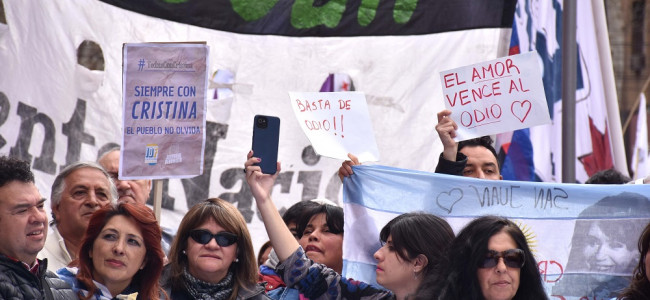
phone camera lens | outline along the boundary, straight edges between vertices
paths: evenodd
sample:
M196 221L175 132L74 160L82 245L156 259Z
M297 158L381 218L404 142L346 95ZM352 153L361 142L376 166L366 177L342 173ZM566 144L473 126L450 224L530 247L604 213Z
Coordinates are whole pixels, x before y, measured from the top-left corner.
M267 128L268 126L268 119L265 117L258 117L256 123L259 128Z

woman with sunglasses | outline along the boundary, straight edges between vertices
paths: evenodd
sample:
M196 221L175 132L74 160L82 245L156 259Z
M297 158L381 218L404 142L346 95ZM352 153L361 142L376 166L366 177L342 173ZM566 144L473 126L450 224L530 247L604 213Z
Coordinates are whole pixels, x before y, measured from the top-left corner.
M449 260L446 269L446 281L436 282L431 281L425 284L438 285L429 292L419 295L418 299L430 299L441 290L439 300L458 300L463 299L478 300L482 299L489 300L527 300L548 299L543 287L537 264L531 252L524 234L516 224L506 218L495 216L484 216L473 220L464 227L454 240L449 249Z
M78 259L70 264L78 266L59 269L57 273L59 277L70 284L80 299L94 299L98 300L119 299L168 299L156 280L160 275L163 268L164 255L161 245L161 230L152 211L144 205L123 203L115 205L108 205L97 211L92 215L78 254Z
M637 300L650 299L650 222L643 231L638 241L638 250L640 255L638 264L635 268L632 276L632 280L629 286L623 290L623 292L619 295L617 299L624 300Z
M262 173L259 166L255 166L250 162L260 162L250 152L246 166L246 177L257 204L258 210L261 214L269 237L281 263L276 269L288 287L298 289L307 299L396 299L401 300L408 299L420 291L424 278L433 278L432 283L441 280L440 266L444 258L445 249L451 242L454 236L452 229L446 221L434 215L423 213L409 213L400 215L386 224L380 232L381 248L375 252L374 257L377 261L377 282L389 290L378 289L367 284L347 279L331 268L308 259L304 250L295 239L283 221L270 197L272 188L280 170L280 163L277 167L278 173L271 175Z
M174 241L170 250L170 263L165 269L162 280L163 286L174 300L191 299L268 299L262 286L257 285L257 269L255 256L249 232L243 216L233 205L221 199L213 198L194 205L186 214L180 224Z

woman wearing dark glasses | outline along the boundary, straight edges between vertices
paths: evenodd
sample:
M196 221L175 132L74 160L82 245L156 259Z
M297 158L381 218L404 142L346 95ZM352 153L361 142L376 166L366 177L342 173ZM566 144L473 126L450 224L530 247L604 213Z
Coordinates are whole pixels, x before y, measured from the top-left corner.
M473 220L464 227L454 240L449 249L449 260L446 269L446 281L425 283L434 286L433 293L437 293L442 290L439 299L444 300L476 299L495 300L527 300L548 299L543 287L537 264L530 250L525 236L518 226L506 218L494 216L484 216ZM430 292L419 295L419 299L434 299L437 295Z
M92 215L78 254L78 260L71 263L79 267L62 268L57 272L60 277L71 285L81 299L94 299L98 300L119 299L168 299L167 295L163 292L156 279L160 276L163 266L164 255L161 245L161 230L151 210L143 205L122 203L117 205L108 205L97 211Z
M365 300L388 299L406 300L412 298L422 287L422 283L425 278L434 277L433 282L441 280L440 266L444 258L444 253L454 236L453 231L446 221L434 215L423 213L409 213L400 215L389 222L379 233L383 246L375 252L377 282L389 290L378 289L365 283L346 279L330 267L315 262L306 257L305 250L309 251L309 245L306 250L300 246L284 223L270 196L271 190L279 173L280 164L276 165L279 172L273 175L263 174L259 166L251 165L256 159L249 153L246 169L247 181L254 196L272 244L281 262L276 269L288 287L298 289L307 299L361 299Z
M213 198L194 205L186 214L180 224L174 241L170 250L170 263L166 268L161 281L173 300L192 299L268 299L262 286L257 285L257 269L255 256L249 232L243 216L233 205L221 199Z

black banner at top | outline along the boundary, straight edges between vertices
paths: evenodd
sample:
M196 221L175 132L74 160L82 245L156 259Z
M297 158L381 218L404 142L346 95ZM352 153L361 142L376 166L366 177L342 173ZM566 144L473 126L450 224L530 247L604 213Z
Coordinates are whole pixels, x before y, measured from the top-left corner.
M417 35L480 28L508 28L512 26L516 0L320 0L100 0L106 3L125 9L150 16L197 26L236 33L293 36L316 36L320 37L349 36Z

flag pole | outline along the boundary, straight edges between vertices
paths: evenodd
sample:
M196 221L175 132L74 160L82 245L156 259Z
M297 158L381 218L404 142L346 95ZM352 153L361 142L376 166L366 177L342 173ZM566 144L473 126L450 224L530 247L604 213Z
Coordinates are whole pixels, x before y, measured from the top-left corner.
M641 91L637 96L637 97L630 112L631 112L626 119L626 120L623 126L623 132L626 133L629 126L635 111L637 110L640 103L640 95L641 93L645 93L648 88L650 85L650 77L648 77L648 78L645 82Z
M604 102L606 106L607 116L607 127L609 130L609 137L612 154L613 164L615 169L625 175L630 174L627 165L626 153L619 107L617 96L610 45L604 2L597 0L591 0L596 33L596 39L599 55L601 69L601 73L604 95Z
M576 17L576 0L563 0L562 27L562 111L562 182L567 183L576 183L575 169L576 163L575 147L576 143L575 130L576 104L577 68L576 70L577 62Z

